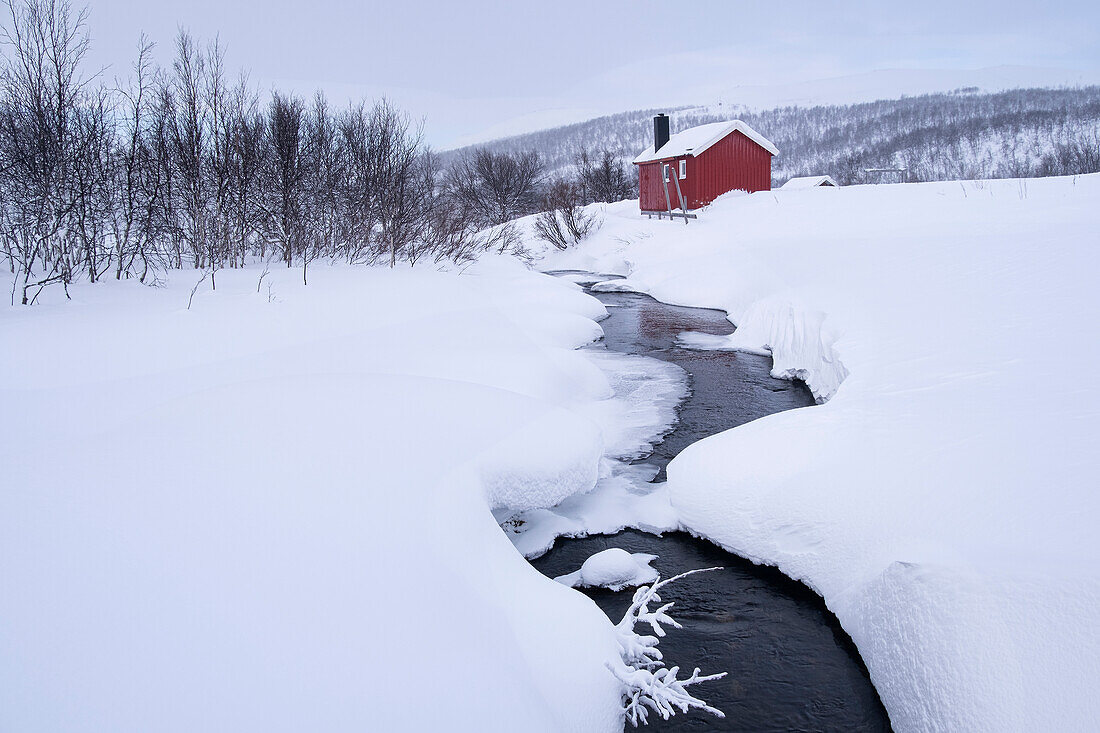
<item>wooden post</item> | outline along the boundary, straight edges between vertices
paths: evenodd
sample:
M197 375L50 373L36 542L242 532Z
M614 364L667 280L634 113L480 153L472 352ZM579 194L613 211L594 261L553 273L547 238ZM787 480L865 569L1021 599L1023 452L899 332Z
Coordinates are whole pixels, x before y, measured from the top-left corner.
M685 214L684 219L685 225L687 225L688 221L686 204L683 197L681 189L678 182L679 180L678 171L671 171L675 174L673 179L678 195L681 210Z
M672 210L668 186L668 176L672 174L671 168L669 165L662 163L661 173L666 204L667 209L670 215L670 220L673 220Z

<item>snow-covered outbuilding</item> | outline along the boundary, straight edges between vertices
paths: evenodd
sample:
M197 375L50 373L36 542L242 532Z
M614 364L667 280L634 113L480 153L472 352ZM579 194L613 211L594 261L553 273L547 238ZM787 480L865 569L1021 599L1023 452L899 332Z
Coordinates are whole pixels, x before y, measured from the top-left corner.
M789 180L780 187L780 190L797 190L821 187L839 187L839 184L830 176L825 175L821 176L796 177Z
M669 116L662 114L654 117L654 144L635 158L633 163L639 167L640 205L642 211L690 210L706 205L722 194L735 190L754 191L771 190L771 160L779 151L772 143L741 120L711 123L687 129L669 136Z

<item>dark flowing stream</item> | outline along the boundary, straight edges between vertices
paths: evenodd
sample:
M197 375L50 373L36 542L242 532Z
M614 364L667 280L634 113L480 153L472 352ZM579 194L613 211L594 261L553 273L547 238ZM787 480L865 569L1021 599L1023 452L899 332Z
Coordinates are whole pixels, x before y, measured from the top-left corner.
M531 563L551 578L576 570L592 554L613 547L660 556L651 564L664 577L695 568L723 566L723 570L688 577L666 587L661 599L676 602L670 614L685 628L670 630L660 644L667 666L680 665L682 678L698 665L703 673L728 672L728 677L692 688L694 694L726 713L724 720L694 710L665 721L651 714L649 728L662 731L890 731L889 720L855 647L819 595L773 568L757 565L680 531L659 536L628 530L616 535L559 540L551 551ZM594 293L608 308L610 316L602 322L605 346L610 350L649 356L678 364L690 374L691 394L679 408L679 423L645 460L662 468L656 480L663 481L665 465L689 443L775 412L814 405L813 397L803 383L773 379L768 357L733 352L693 351L677 347L676 337L687 330L726 335L734 330L721 311L671 306L635 293ZM635 589L618 591L583 589L615 622L622 618Z

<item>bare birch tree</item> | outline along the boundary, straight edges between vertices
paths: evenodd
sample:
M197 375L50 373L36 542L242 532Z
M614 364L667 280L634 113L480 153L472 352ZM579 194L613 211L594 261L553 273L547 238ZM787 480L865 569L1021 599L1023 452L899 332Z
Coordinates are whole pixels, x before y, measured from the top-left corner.
M77 114L92 79L84 76L80 65L89 47L85 11L74 14L67 0L6 0L7 19L0 40L6 48L3 71L3 104L0 130L6 229L4 239L8 244L9 261L22 280L21 301L27 304L29 288L55 282L67 284L72 281L74 255L68 229L76 202L73 184L73 162L77 156L79 142ZM37 281L30 280L37 267Z

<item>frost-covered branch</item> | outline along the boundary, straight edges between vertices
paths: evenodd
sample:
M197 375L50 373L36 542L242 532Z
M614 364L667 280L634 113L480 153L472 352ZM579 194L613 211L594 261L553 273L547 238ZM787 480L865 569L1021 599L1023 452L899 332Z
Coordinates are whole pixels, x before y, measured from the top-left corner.
M689 571L638 589L624 617L616 626L616 636L620 649L621 663L607 666L623 686L623 701L626 717L635 727L646 723L650 709L666 720L678 711L686 712L693 707L723 718L722 712L689 693L686 688L692 685L725 677L725 672L709 675L701 675L697 667L689 678L678 680L679 666L666 668L658 644L666 634L664 627L683 628L667 613L674 603L662 603L658 592L663 586L690 575L722 568L708 568ZM654 635L639 634L634 628L639 623L648 624ZM648 607L652 603L661 604L652 610Z
M608 665L609 669L624 686L624 707L627 719L635 727L648 723L648 714L651 709L666 721L678 711L685 713L692 708L697 708L721 718L725 717L723 712L709 705L686 690L687 686L725 677L727 672L701 676L697 667L689 678L682 680L677 679L679 667L661 668L654 670Z

